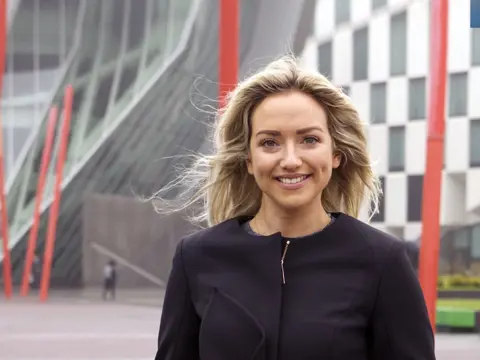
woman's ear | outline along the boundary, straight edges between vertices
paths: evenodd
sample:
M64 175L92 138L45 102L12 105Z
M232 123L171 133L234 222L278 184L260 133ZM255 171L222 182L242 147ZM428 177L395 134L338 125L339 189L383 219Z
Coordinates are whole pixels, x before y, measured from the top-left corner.
M337 151L335 151L333 155L332 164L332 168L336 169L337 168L341 165L343 154Z
M247 169L249 174L252 175L253 175L253 169L252 164L251 157L250 153L248 153L246 161Z

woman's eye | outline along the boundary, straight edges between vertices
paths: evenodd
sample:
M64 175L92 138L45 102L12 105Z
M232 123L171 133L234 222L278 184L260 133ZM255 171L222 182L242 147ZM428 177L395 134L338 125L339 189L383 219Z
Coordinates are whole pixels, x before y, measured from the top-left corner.
M306 137L304 140L305 143L309 144L313 144L318 142L318 138L314 137Z
M276 146L276 142L273 140L267 140L269 139L262 141L262 146L265 147L272 147Z

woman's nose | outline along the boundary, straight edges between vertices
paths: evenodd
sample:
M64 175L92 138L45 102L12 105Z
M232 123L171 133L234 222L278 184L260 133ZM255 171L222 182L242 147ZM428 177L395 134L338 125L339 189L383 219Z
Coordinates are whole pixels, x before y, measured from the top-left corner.
M280 162L281 167L289 170L293 170L298 168L302 163L302 161L295 146L290 145L290 146L285 147L285 151L283 153L283 157L281 163Z

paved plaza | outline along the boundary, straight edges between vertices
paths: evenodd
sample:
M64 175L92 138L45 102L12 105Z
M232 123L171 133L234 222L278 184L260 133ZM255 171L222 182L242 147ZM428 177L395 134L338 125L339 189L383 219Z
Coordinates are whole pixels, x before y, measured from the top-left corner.
M35 296L25 299L16 297L11 301L0 300L0 360L124 360L153 360L156 347L156 339L161 311L162 291L122 291L117 302L102 302L98 290L92 290L79 293L74 292L54 293L47 303L41 304ZM437 338L437 360L480 360L480 335L449 335L439 334Z

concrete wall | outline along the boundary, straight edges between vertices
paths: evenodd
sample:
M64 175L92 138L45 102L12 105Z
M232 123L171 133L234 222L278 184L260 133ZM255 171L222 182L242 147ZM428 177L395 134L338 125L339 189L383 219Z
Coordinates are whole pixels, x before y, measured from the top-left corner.
M111 195L89 194L85 196L83 211L82 277L84 286L96 286L103 283L103 266L111 259L117 260L118 268L118 287L134 287L161 286L168 279L173 253L179 240L193 228L178 214L163 217L155 212L151 203L143 203L137 199Z

